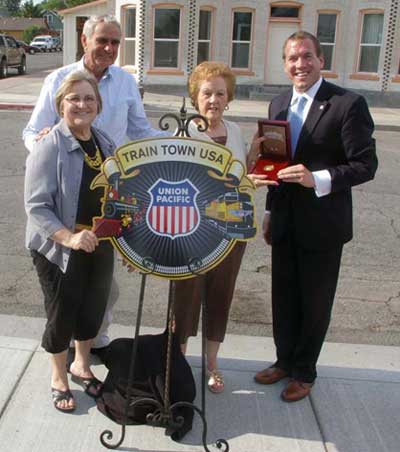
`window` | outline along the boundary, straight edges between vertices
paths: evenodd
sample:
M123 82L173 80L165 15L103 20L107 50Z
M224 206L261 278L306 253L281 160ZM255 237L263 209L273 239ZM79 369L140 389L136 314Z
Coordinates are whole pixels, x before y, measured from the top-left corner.
M212 19L212 11L208 10L200 10L199 23L198 45L197 60L197 64L211 59L211 41Z
M325 62L324 65L324 70L332 71L333 63L333 58L335 46L336 33L337 15L330 13L321 13L318 17L317 37L320 42L324 57Z
M17 46L16 42L13 38L6 36L6 41L8 45L8 47L13 48L17 48Z
M271 6L270 17L272 18L276 18L280 17L289 18L298 18L299 16L299 7L275 7Z
M46 17L45 18L48 24L48 25L52 25L53 23L53 16L49 14L44 16Z
M123 14L124 19L123 20L124 40L122 52L122 59L123 65L135 65L136 41L136 7L128 7L124 9Z
M231 64L232 68L246 69L249 68L250 58L250 53L252 18L252 12L247 12L235 11L233 18L232 54L232 59Z
M359 63L358 72L370 72L374 73L378 72L378 68L380 52L382 42L383 22L383 14L365 14L363 17L363 22L360 49Z
M180 9L172 8L156 8L154 15L154 67L163 68L178 68L179 45L180 27Z

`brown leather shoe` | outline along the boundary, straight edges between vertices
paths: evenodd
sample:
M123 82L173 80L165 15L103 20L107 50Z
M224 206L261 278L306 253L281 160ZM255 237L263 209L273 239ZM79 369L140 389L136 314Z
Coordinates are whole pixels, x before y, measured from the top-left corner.
M295 379L291 379L288 383L286 387L281 394L281 399L287 402L295 402L300 400L308 396L314 383L308 383L299 381Z
M254 377L254 380L258 383L267 385L276 383L277 382L288 376L288 373L284 370L280 368L271 366L272 367L270 367L258 372Z

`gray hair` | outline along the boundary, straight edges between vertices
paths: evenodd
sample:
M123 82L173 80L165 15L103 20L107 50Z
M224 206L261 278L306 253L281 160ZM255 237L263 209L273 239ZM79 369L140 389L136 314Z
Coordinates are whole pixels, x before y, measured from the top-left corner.
M98 86L97 80L88 71L84 70L77 70L67 75L62 82L58 89L56 93L55 98L56 109L59 116L62 116L63 114L61 107L62 102L67 94L71 91L72 88L75 83L83 81L87 81L92 87L95 93L96 98L97 102L97 113L99 114L102 109L102 101Z
M120 24L117 20L115 16L111 15L98 15L100 16L93 15L95 16L91 16L84 24L83 31L82 33L88 38L91 38L95 30L95 28L99 23L103 23L115 25L119 30L120 35L122 35L121 25Z

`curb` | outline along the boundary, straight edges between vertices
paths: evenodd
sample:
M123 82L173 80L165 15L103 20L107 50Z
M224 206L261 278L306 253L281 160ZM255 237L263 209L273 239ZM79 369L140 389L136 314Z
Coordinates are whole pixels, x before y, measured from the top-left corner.
M29 111L33 110L34 106L35 105L25 104L20 104L4 103L0 103L0 110L4 110L23 111Z
M0 103L0 110L23 111L32 111L35 105L26 104ZM224 115L224 119L225 118L232 121L238 121L246 123L254 123L259 117L227 115ZM400 125L375 124L375 131L385 131L400 132ZM166 113L171 113L171 110L145 110L148 117L156 118L161 116Z

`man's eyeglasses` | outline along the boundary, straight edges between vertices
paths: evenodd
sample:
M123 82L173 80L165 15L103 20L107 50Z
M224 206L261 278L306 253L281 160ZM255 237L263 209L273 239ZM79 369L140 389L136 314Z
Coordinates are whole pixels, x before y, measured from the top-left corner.
M97 101L96 97L89 95L83 97L83 98L77 95L72 95L74 96L66 96L64 99L68 102L76 106L77 106L81 103L83 103L87 105L93 105L97 103Z

